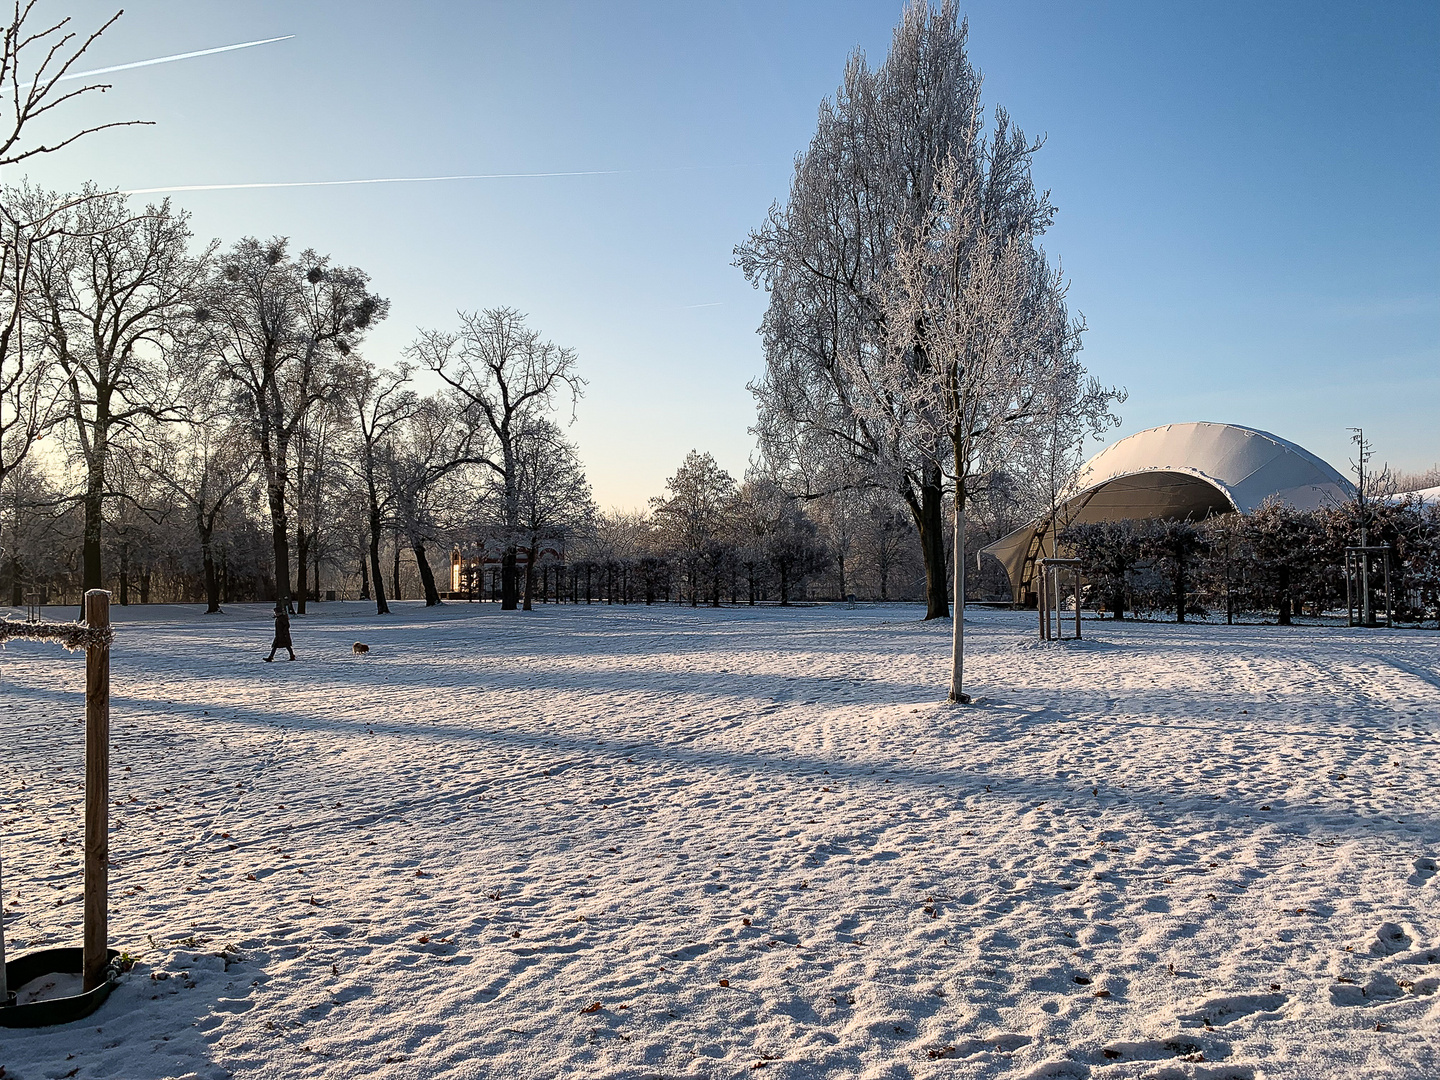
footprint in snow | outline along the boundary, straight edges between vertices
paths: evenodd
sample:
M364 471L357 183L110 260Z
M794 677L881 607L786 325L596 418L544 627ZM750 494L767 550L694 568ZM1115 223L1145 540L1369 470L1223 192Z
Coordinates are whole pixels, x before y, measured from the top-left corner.
M1382 973L1377 975L1362 987L1354 984L1338 983L1330 988L1331 1003L1338 1006L1360 1006L1388 1001L1403 995L1404 990L1393 977Z
M1372 955L1386 956L1407 950L1413 943L1412 938L1398 925L1387 921L1379 927L1369 950Z
M1207 1000L1196 1011L1179 1017L1182 1022L1218 1027L1250 1015L1276 1013L1288 1000L1288 995L1281 993L1240 995L1218 997Z
M1414 864L1414 871L1407 880L1407 884L1416 887L1423 886L1433 878L1437 871L1436 861L1432 858L1422 857L1416 860Z
M1024 1075L1023 1080L1086 1080L1090 1075L1089 1067L1079 1062L1071 1061L1053 1061L1042 1064Z

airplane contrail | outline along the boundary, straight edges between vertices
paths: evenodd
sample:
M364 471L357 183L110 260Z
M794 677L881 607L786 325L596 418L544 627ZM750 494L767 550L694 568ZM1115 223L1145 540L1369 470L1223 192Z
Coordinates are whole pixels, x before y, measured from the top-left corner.
M253 189L274 189L407 183L417 183L471 180L602 176L632 175L641 173L703 171L721 169L767 167L763 162L744 164L708 166L686 166L656 169L628 169L498 173L331 180L180 185L126 190L118 193L124 195L147 195L152 194Z
M296 35L286 35L278 37L235 44L214 48L171 55L81 72L71 73L61 76L61 80L68 80L84 78L115 72L237 50L290 39Z
M470 174L412 177L378 178L309 181L237 183L188 185L135 189L119 192L125 195L252 189L267 189L339 186L491 179L619 175L634 170L585 170L546 172Z

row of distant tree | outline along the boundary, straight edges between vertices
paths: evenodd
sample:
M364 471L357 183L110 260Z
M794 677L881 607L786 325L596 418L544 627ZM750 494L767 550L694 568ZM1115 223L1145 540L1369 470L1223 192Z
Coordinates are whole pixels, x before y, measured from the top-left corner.
M1091 591L1085 602L1120 618L1127 612L1169 611L1177 617L1273 613L1282 625L1301 615L1319 615L1359 603L1358 580L1346 580L1346 548L1355 545L1363 527L1367 544L1389 550L1391 593L1396 619L1419 621L1435 615L1440 604L1440 505L1408 499L1348 503L1307 512L1273 501L1249 516L1225 515L1199 523L1171 521L1076 524L1060 532L1061 551L1079 558ZM1374 608L1382 608L1383 564L1376 561L1368 574Z
M576 524L590 515L588 486L559 420L581 391L574 353L545 340L510 308L462 314L458 329L422 333L393 364L379 365L361 352L368 331L389 312L364 273L309 249L294 255L284 239L195 245L186 214L167 203L135 208L123 195L95 190L60 195L23 185L4 189L5 248L13 255L0 297L11 318L0 366L0 489L5 495L5 573L14 595L57 579L58 537L79 516L78 586L86 590L117 582L123 599L134 575L143 598L155 566L178 548L152 542L168 525L188 528L212 611L225 593L228 552L262 520L269 537L268 566L253 567L258 591L304 604L325 561L353 556L382 613L387 606L381 547L403 544L413 557L427 601L439 600L427 550L457 524L484 519L505 531L506 603L515 606L517 549L530 536ZM424 395L412 384L418 368L440 388Z
M504 560L472 574L468 557L478 549L518 551L518 606L559 599L724 604L826 599L909 600L924 598L924 573L908 512L884 492L848 491L803 503L761 474L736 481L706 453L691 453L645 510L597 512L578 468L564 470L562 485L521 483L519 506L532 531L507 532L497 519L501 491L476 468L458 468L412 503L397 476L413 475L415 426L428 433L436 422L433 399L378 447L374 505L379 508L378 533L371 531L370 486L357 433L342 417L334 419L335 456L311 462L304 475L309 504L291 507L291 551L304 551L307 569L293 598L299 607L332 595L340 599L437 599L449 590L449 552L457 547L465 559L458 592L465 596L505 601ZM242 461L233 474L245 481L224 499L215 498L203 522L197 515L197 473L175 469L194 452L183 447L195 432L181 425L166 444L178 452L142 469L129 453L112 478L116 495L103 501L102 580L120 603L221 603L277 599L274 545L265 481ZM85 511L79 492L63 487L63 475L29 460L6 477L0 514L0 595L10 602L76 603L84 586ZM525 554L559 548L532 567Z

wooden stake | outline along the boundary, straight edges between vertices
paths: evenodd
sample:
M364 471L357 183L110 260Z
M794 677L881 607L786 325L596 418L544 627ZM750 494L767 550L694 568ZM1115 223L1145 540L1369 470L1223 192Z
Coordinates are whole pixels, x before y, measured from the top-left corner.
M3 915L3 884L0 884L0 1008L8 1006L10 1002L7 980Z
M84 868L83 989L88 991L102 985L106 979L108 939L107 899L108 893L109 699L110 655L108 647L86 649L85 864ZM110 592L96 589L87 591L84 598L85 622L89 627L109 627Z

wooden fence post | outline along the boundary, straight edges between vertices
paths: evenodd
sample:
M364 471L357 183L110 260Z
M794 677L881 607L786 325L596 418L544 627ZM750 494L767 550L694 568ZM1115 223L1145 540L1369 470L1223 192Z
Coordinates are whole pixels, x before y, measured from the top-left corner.
M108 958L108 912L109 687L110 652L108 647L90 647L86 652L85 864L84 868L83 989L88 991L103 984L107 976ZM87 591L84 598L85 622L90 628L109 627L110 592L96 589Z

